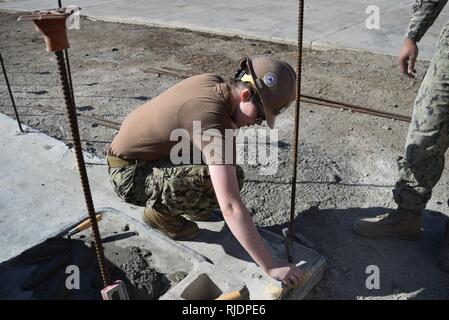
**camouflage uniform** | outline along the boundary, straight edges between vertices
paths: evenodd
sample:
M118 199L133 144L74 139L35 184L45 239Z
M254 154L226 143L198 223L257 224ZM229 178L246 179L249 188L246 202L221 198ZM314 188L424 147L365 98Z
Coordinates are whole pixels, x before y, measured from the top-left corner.
M449 23L447 23L440 34L437 49L421 85L415 101L412 120L410 125L405 148L405 156L398 159L399 179L393 192L395 200L399 207L408 210L418 211L423 210L431 196L432 189L441 177L445 161L444 155L449 145ZM408 37L418 42L435 20L448 0L417 0L414 6L414 13L409 28Z
M125 201L140 206L146 206L154 209L162 213L177 215L186 214L191 217L202 218L209 216L212 210L219 207L211 181L207 165L173 165L169 159L156 161L148 161L138 160L136 163L114 168L109 165L109 173L111 182L115 192ZM237 166L237 175L240 189L242 188L244 176L243 171L240 166Z

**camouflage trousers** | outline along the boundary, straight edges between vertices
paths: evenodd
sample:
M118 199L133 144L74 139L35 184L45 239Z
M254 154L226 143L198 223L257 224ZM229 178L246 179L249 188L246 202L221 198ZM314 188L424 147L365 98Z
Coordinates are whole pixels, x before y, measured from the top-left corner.
M192 217L201 218L209 216L212 210L219 207L211 181L209 171L207 165L173 165L169 159L165 160L151 161L143 161L139 160L134 164L114 168L110 166L108 170L111 183L118 196L126 202L140 206L145 206L156 210L162 213L177 215L184 214ZM240 189L242 188L244 177L243 171L240 166L237 166L237 175Z
M394 198L399 207L409 210L423 210L430 198L433 188L441 177L444 167L445 159L444 155L449 145L449 24L447 24L440 35L437 50L424 78L416 98L413 111L412 121L409 127L404 156L398 159L399 178L393 191Z

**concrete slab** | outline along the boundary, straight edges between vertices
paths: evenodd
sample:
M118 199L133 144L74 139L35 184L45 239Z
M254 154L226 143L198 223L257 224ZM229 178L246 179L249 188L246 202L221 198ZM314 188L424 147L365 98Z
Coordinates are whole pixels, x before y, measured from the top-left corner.
M325 32L313 42L312 47L327 46L327 45L345 48L353 48L370 51L376 53L397 55L403 43L404 33L408 25L408 22L411 15L410 1L396 1L403 3L399 5L382 4L380 7L381 12L380 21L380 29L368 30L365 25L365 18L354 21L341 30ZM436 22L427 32L420 42L419 47L420 51L419 56L422 59L430 59L435 51L439 34L443 26L449 19L448 11L447 7ZM362 12L366 6L360 4L359 8Z
M168 1L152 0L115 1L97 0L79 0L75 3L82 8L82 14L101 20L182 28L222 34L235 35L251 38L292 43L296 43L297 29L297 0L289 0L277 2L266 0L248 0L243 3L237 0L222 2L213 2L202 0L195 0L187 2L180 0ZM337 2L332 0L305 1L304 45L317 48L339 47L366 50L379 53L397 55L405 34L412 11L413 0L342 0ZM445 8L433 27L429 30L421 45L420 59L428 59L432 57L439 32L444 24L449 20L449 9ZM0 3L0 8L6 10L31 10L57 6L57 0L5 0ZM367 18L366 7L376 5L380 11L380 30L369 30L364 26Z
M0 154L0 159L4 164L0 173L0 248L0 263L18 254L24 250L54 235L67 226L87 215L78 172L74 158L74 152L63 143L44 134L37 132L22 134L18 131L17 122L0 113L0 143L1 149L7 151ZM104 160L86 155L86 159L93 197L96 207L113 207L132 215L133 210L137 210L114 198L104 172ZM101 180L94 178L101 176Z

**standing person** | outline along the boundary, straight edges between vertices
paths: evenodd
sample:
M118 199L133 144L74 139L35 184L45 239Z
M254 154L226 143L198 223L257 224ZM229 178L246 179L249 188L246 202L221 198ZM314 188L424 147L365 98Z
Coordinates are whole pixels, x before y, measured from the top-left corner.
M441 31L436 52L421 85L415 101L412 118L405 147L405 155L398 160L399 178L393 191L394 199L398 206L396 213L380 215L374 218L360 218L355 221L353 227L354 231L361 235L371 238L378 238L391 237L408 240L416 240L420 238L422 224L421 215L431 197L432 190L440 178L444 167L445 159L444 155L449 145L449 21ZM402 72L410 77L414 77L414 67L418 54L417 44L436 19L448 0L416 0L414 7L414 13L411 19L407 37L400 52L400 68ZM439 264L442 269L449 272L449 222L446 224L441 252L439 256Z
M273 128L275 117L295 100L295 73L291 66L282 61L266 57L252 59L244 57L234 79L224 81L219 75L207 74L195 76L182 81L133 111L127 116L109 148L107 158L111 182L117 194L127 202L146 207L142 218L147 224L173 239L186 240L195 237L200 230L194 220L207 220L213 209L219 207L229 228L236 238L257 264L270 276L289 286L296 285L302 276L299 269L291 264L274 260L269 249L259 233L240 196L244 173L235 163L235 155L229 156L228 152L236 149L234 135L227 139L226 131L266 121L269 127ZM172 151L178 142L171 139L172 134L181 129L188 134L194 152L183 150L182 158L195 158L195 150L201 152L204 163L174 164ZM200 124L201 138L194 134L194 123ZM178 148L174 155L178 156Z

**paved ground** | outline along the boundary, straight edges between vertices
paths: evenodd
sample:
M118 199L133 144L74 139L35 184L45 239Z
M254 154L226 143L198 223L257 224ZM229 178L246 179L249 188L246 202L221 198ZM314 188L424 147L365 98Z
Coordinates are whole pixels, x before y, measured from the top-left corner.
M7 260L39 242L60 232L65 228L86 216L85 204L80 184L78 171L74 159L74 152L63 143L42 133L37 132L22 134L18 131L16 123L4 115L0 113L0 145L3 150L10 150L2 153L0 159L5 165L0 173L1 186L0 191L0 230L0 262ZM104 179L104 160L94 157L87 157L86 161L89 169L88 173L96 207L111 207L125 211L132 216L133 208L124 204L117 198L111 196L108 179ZM139 217L137 210L133 216Z
M297 0L276 1L264 0L248 0L243 3L237 0L221 1L194 0L188 2L180 0L167 1L161 0L133 0L129 1L117 0L110 1L102 0L78 0L74 1L63 1L63 5L76 4L82 8L82 14L110 21L156 25L191 29L231 35L240 35L267 40L285 41L291 43L296 43L297 29ZM326 46L362 49L380 53L397 55L402 44L412 10L413 0L323 0L317 1L305 0L305 31L304 38L306 45L314 47ZM431 59L438 36L442 27L449 19L449 9L445 8L437 21L421 42L420 58ZM57 0L1 0L0 9L15 10L30 10L56 7ZM379 7L380 21L380 30L370 30L366 28L366 21L370 14L366 14L367 7L373 5Z

